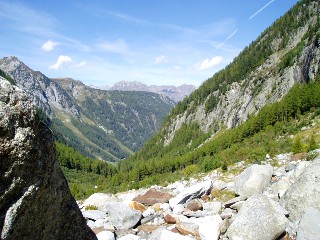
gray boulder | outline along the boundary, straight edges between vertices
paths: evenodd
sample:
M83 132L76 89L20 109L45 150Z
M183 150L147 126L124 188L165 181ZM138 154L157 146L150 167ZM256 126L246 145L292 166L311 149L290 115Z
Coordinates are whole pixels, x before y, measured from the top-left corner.
M260 194L251 197L243 204L239 212L230 226L227 231L227 235L230 240L244 239L249 240L266 240L275 239L281 235L285 230L288 220L284 215L279 204L270 199L266 195Z
M320 236L320 213L318 210L311 207L308 207L305 212L299 224L299 227L297 233L297 240L318 240Z
M142 216L141 212L130 208L126 205L124 203L116 202L112 202L104 204L104 208L107 212L109 214L110 222L118 229L129 229L134 227L140 220Z
M33 105L24 92L1 77L0 78L0 156L1 160L0 169L0 239L4 240L25 239L31 239L35 240L39 239L96 239L95 235L86 224L79 209L75 200L71 194L66 180L60 168L56 158L54 138L52 132L40 120Z
M183 204L193 199L198 198L209 192L212 186L212 182L210 181L206 181L194 185L188 188L187 188L176 196L176 197L170 199L169 202L171 208L173 209L176 205L181 204Z
M305 211L308 207L312 207L320 211L320 159L319 157L311 163L301 174L297 180L291 186L286 192L280 201L283 206L290 212L290 220L295 221L300 220Z
M260 165L254 164L246 169L236 178L235 185L235 193L241 196L248 197L257 194L262 193L263 189L269 184L272 176L273 171L273 167L270 165Z

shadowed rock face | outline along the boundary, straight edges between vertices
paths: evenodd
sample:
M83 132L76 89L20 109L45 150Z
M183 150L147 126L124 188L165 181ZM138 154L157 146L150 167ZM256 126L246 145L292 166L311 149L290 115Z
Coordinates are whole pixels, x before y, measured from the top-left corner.
M2 78L0 78L0 223L1 239L88 239L96 239L94 233L88 228L76 203L70 192L65 178L60 168L56 159L54 140L52 133L39 119L34 107L25 93Z

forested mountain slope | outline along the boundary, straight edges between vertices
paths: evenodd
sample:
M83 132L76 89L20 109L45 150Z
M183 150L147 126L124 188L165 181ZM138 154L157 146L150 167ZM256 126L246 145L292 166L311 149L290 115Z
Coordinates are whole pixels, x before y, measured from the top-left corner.
M320 10L319 1L303 0L298 3L287 13L266 30L254 41L247 47L224 69L220 71L210 78L187 98L182 101L171 111L159 133L145 146L140 155L150 155L150 145L156 145L158 149L171 148L176 145L180 145L180 141L186 141L185 137L178 137L188 135L190 140L186 144L194 148L213 136L222 129L235 127L244 122L257 113L264 106L278 101L283 98L296 83L307 83L315 81L319 72L320 50L319 14ZM185 132L192 131L192 137ZM160 152L156 149L153 153Z
M34 103L39 107L39 111L45 112L49 117L52 123L51 127L58 140L74 148L88 157L100 159L115 162L128 156L135 151L139 150L146 140L150 138L159 128L160 125L167 114L174 105L172 101L157 94L142 92L132 92L104 91L90 88L78 81L69 79L51 80L40 72L34 71L27 66L15 57L6 57L0 60L0 69L14 80L16 85L26 91Z

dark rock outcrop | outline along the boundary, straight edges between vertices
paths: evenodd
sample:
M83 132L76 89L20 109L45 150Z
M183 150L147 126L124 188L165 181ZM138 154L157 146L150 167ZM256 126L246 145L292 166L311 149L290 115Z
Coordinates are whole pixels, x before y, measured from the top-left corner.
M52 133L40 120L33 105L24 92L4 79L0 77L0 228L2 240L21 239L96 239L95 235L87 226L75 201L70 192L65 178L56 160L54 140Z

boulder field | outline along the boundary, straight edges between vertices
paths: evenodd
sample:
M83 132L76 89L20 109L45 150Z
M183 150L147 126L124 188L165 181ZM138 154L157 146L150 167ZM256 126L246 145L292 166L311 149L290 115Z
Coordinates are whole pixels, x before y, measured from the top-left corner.
M303 239L314 240L319 239L320 219L320 156L311 161L304 159L297 160L292 154L282 154L271 159L268 155L265 161L260 164L248 164L241 162L229 167L229 171L223 172L216 170L209 174L173 183L165 187L153 186L148 189L133 190L113 195L104 193L95 193L79 205L89 225L97 235L99 240L119 239L124 240L189 240L193 239L210 240L244 240ZM88 206L97 208L97 210L87 210ZM95 216L87 217L89 213L95 213ZM316 150L313 154L320 152Z

